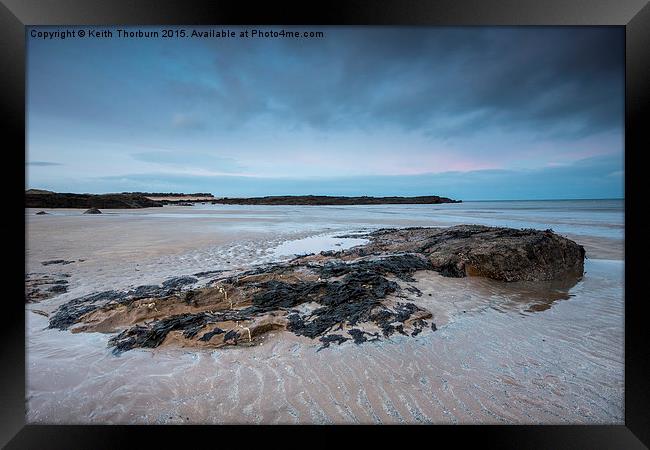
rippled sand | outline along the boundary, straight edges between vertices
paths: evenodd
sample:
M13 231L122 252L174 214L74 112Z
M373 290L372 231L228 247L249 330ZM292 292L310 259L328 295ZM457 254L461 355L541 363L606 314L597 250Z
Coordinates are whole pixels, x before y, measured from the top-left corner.
M329 222L309 227L255 227L256 217L186 220L175 218L117 214L113 217L72 216L28 218L28 271L71 273L69 293L27 307L27 421L33 423L538 423L582 423L621 424L624 416L623 260L588 258L585 279L569 290L561 285L506 284L478 278L452 279L433 274L417 274L423 295L417 301L432 312L439 331L356 346L352 341L317 352L320 343L288 333L276 334L258 347L200 351L165 347L152 351L134 350L115 358L106 346L109 335L94 333L73 333L46 329L48 319L30 310L52 311L64 301L94 290L158 282L169 276L219 268L248 267L251 263L280 258L283 249L309 250L310 246L350 245L335 237L337 232L351 227ZM596 256L614 256L622 245L593 238L603 248ZM62 266L42 266L41 261L59 258L84 261ZM286 240L304 239L287 245ZM320 233L322 240L309 237Z

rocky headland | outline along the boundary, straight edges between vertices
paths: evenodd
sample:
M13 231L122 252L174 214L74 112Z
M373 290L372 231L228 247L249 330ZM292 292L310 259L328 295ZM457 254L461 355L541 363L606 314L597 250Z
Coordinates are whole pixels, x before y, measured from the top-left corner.
M524 230L467 225L445 228L384 229L367 234L368 243L351 249L300 256L288 262L265 265L243 272L208 271L170 279L159 285L145 285L126 291L105 291L74 299L60 306L50 318L49 328L70 329L74 332L95 332L116 333L108 342L116 354L136 348L153 348L163 345L212 348L234 345L247 346L260 344L269 331L283 330L321 342L321 349L350 340L358 344L387 338L396 333L407 336L436 331L437 327L432 313L418 303L418 280L436 272L445 277L480 276L503 282L569 280L569 286L574 284L584 275L584 247L551 231Z
M48 191L30 189L25 192L25 208L60 208L99 209L129 209L153 207L160 207L163 203L157 202L139 194L124 193L106 194L89 194L59 193Z

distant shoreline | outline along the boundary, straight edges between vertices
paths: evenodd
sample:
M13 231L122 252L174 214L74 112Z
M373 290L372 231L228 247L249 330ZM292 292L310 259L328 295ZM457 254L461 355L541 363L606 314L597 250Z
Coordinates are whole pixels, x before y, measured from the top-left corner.
M25 193L25 207L30 208L89 208L112 209L160 207L166 205L191 206L196 203L203 203L237 205L264 205L268 206L277 205L311 205L316 206L339 205L425 204L461 203L516 202L626 201L624 198L527 199L455 200L450 198L438 196L339 196L317 195L299 195L248 197L216 197L210 193L174 193L130 192L99 194L58 193L50 191L35 189L27 189Z
M373 197L367 196L355 197L333 196L319 196L307 195L305 196L274 196L243 198L219 198L212 200L212 204L256 205L369 205L392 204L430 204L453 203L460 203L463 201L455 200L446 197L432 196L402 197Z
M191 205L198 202L202 203L244 205L370 205L393 204L427 204L460 203L462 201L438 196L426 196L404 197L397 196L385 197L357 196L359 197L305 195L301 196L275 196L240 198L216 198L210 194L156 193L139 193L90 194L58 193L49 191L30 189L25 192L25 206L29 208L91 208L108 209L160 207L166 204L179 205Z

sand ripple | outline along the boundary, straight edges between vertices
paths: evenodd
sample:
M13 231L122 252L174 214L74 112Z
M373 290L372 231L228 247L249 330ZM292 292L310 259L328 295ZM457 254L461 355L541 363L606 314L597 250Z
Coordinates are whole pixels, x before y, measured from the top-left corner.
M276 334L259 347L211 352L165 348L154 351L135 350L115 358L106 347L108 336L95 333L74 335L45 328L48 319L35 314L28 314L29 339L28 346L28 422L46 423L452 423L555 423L623 424L623 302L621 296L623 265L620 261L588 260L586 278L572 289L570 298L552 303L546 311L526 312L520 308L491 306L518 302L500 288L472 289L471 299L447 312L450 320L437 331L410 338L393 337L389 340L357 346L349 342L316 353L317 343L288 333ZM453 284L446 286L439 282L439 292L457 291L459 280L440 278ZM457 308L471 304L485 305L458 313ZM425 301L439 304L444 296Z

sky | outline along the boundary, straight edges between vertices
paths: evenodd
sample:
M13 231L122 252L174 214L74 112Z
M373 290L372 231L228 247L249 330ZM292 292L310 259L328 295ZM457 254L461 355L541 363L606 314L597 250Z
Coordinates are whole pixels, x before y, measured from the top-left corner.
M112 38L45 39L27 36L27 134L26 167L27 187L66 192L210 192L219 197L279 195L438 195L465 200L624 198L624 29L617 27L274 27L270 30L324 31L321 38L119 38L114 27ZM187 30L252 30L260 27L182 27ZM57 27L34 27L38 31L55 31ZM154 27L129 27L133 30L159 30Z

